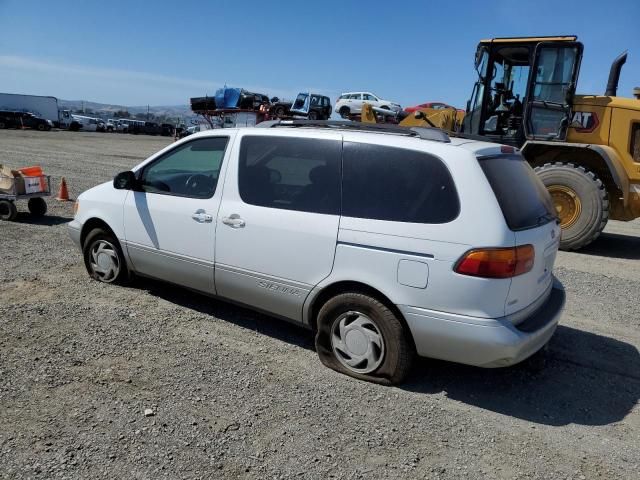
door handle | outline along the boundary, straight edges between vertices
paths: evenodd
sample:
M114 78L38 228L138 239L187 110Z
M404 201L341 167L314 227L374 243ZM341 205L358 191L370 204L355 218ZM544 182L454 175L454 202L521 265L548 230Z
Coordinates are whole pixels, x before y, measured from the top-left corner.
M244 220L240 218L241 217L237 214L232 214L228 217L224 217L222 220L223 223L233 228L241 228L245 227L246 224Z
M209 214L207 214L204 210L200 209L193 213L191 217L195 220L200 223L209 223L213 221L213 216Z

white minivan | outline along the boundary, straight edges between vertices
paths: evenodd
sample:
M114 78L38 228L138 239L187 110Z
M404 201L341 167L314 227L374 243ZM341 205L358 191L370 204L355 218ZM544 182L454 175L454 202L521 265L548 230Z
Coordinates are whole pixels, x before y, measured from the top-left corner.
M508 366L524 360L544 346L553 335L564 305L564 290L552 274L561 232L547 191L517 149L458 137L454 139L435 129L368 126L352 122L274 121L263 124L269 128L216 129L192 135L165 148L136 167L80 195L74 220L69 225L70 236L82 250L89 275L105 283L125 283L133 274L157 278L306 325L314 331L317 351L323 364L354 377L382 383L399 383L407 376L414 354L484 367Z

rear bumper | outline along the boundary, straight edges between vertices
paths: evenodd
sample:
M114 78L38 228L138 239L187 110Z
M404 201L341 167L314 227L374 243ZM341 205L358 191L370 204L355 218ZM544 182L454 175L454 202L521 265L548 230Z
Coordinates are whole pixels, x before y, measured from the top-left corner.
M509 366L517 363L531 356L546 344L554 333L565 304L565 293L561 283L554 278L554 284L546 301L532 314L516 326L506 319L485 319L437 312L410 306L398 305L409 326L419 355L488 368Z

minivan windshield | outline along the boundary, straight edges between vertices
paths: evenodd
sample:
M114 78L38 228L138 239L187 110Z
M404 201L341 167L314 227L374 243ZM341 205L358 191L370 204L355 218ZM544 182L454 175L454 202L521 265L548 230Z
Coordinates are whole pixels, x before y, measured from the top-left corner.
M479 157L479 163L495 194L509 228L514 231L529 229L557 220L557 216L550 196L542 182L522 156L518 155L499 155L488 157Z

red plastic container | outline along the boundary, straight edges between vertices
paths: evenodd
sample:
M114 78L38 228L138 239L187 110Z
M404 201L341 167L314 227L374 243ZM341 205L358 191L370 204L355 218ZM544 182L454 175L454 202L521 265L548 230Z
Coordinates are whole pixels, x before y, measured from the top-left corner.
M24 176L29 177L39 177L43 175L42 167L38 166L32 166L30 167L26 167L19 169L19 172L23 174Z

